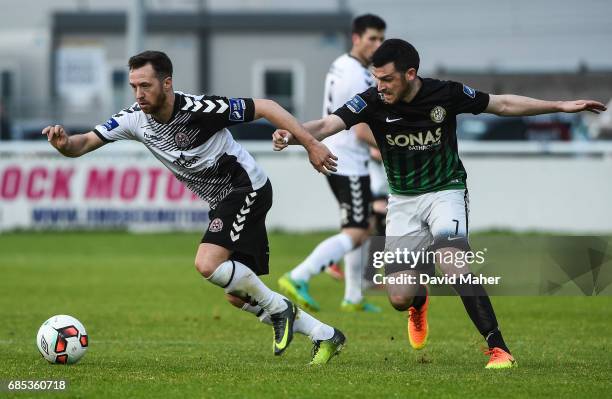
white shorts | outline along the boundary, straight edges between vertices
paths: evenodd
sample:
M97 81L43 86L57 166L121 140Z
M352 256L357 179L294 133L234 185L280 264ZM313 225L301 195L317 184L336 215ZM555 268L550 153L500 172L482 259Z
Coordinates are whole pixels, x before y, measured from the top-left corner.
M390 194L388 203L386 223L386 231L387 243L398 239L412 237L409 241L415 246L434 249L448 247L453 247L469 250L468 235L468 225L469 201L467 189L455 189L409 196Z

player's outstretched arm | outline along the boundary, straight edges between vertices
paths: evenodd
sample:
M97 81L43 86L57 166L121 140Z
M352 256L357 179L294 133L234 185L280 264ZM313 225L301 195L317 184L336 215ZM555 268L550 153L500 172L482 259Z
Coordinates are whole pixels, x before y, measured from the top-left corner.
M42 131L42 134L47 136L49 143L65 156L70 157L78 157L96 149L106 144L92 131L86 133L69 136L62 125L46 126Z
M347 128L343 120L339 117L333 114L331 114L321 119L307 122L303 126L316 140L320 141ZM278 129L273 134L273 149L276 151L280 151L289 145L299 144L298 142L289 131L282 129Z
M606 106L599 102L592 100L554 101L548 101L515 95L490 95L489 102L485 112L502 116L526 116L560 112L571 113L575 113L583 111L598 113L606 110Z
M292 136L305 148L308 153L310 161L314 168L321 173L328 174L336 171L336 163L337 157L329 151L327 147L318 141L287 111L275 102L271 100L261 99L255 99L255 114L254 119L265 118L278 128L291 132Z

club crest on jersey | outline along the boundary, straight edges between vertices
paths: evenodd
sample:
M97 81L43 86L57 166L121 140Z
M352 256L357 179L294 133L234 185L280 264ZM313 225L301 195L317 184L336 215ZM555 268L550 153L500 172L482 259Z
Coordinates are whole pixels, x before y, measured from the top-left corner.
M191 143L190 144L190 139L188 135L186 133L182 132L176 132L174 136L175 144L177 145L178 149L183 150L188 149Z
M219 218L214 218L216 219L212 220L209 226L209 231L214 233L219 232L223 229L223 221Z
M436 123L441 123L444 119L446 115L446 111L443 107L439 106L435 106L431 111L430 114L431 120Z
M354 113L360 113L367 105L367 103L358 95L356 95L350 99L346 104L347 108L348 108Z
M239 98L238 99L234 98L230 98L229 101L230 107L229 120L236 122L243 122L245 118L245 113L246 105L244 100Z
M469 97L473 99L475 98L476 91L472 88L464 84L463 87L463 92Z
M110 131L119 126L118 122L113 118L110 118L103 126L105 127L107 131Z

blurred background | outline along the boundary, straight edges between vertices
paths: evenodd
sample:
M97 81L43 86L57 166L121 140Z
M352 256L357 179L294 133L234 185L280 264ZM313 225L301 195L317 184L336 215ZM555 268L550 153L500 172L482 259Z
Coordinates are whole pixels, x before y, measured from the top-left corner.
M77 160L62 159L43 139L39 131L48 124L64 124L70 132L85 132L134 102L127 81L127 58L144 49L164 50L173 60L175 89L194 94L273 98L304 122L321 116L324 77L332 61L350 48L350 25L354 16L370 12L387 21L387 38L400 37L413 43L422 57L420 75L460 81L485 92L518 94L552 100L590 98L612 105L612 2L601 0L555 0L500 2L485 1L401 0L364 1L353 0L293 2L273 0L55 0L51 2L0 0L0 231L16 229L128 228L134 230L204 230L207 219L207 206L194 198L137 143L116 143ZM472 200L471 227L477 230L501 229L575 233L612 232L612 214L608 205L612 187L612 112L600 114L549 115L522 119L467 115L459 117L458 134ZM266 169L275 187L275 205L269 217L269 227L293 232L336 228L338 210L325 181L312 170L302 150L296 148L280 154L272 153L269 138L274 128L264 121L233 127L232 132Z

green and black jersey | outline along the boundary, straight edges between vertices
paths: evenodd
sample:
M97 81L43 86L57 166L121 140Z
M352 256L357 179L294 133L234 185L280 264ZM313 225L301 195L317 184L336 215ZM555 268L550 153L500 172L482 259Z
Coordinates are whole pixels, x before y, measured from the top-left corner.
M420 89L412 101L408 103L401 101L395 104L386 104L375 88L371 88L353 97L333 113L342 119L348 128L359 123L367 123L373 132L382 156L391 192L403 195L414 195L450 189L465 189L467 174L458 155L456 128L456 115L463 113L479 114L485 110L489 101L489 95L475 90L461 83L424 78Z

